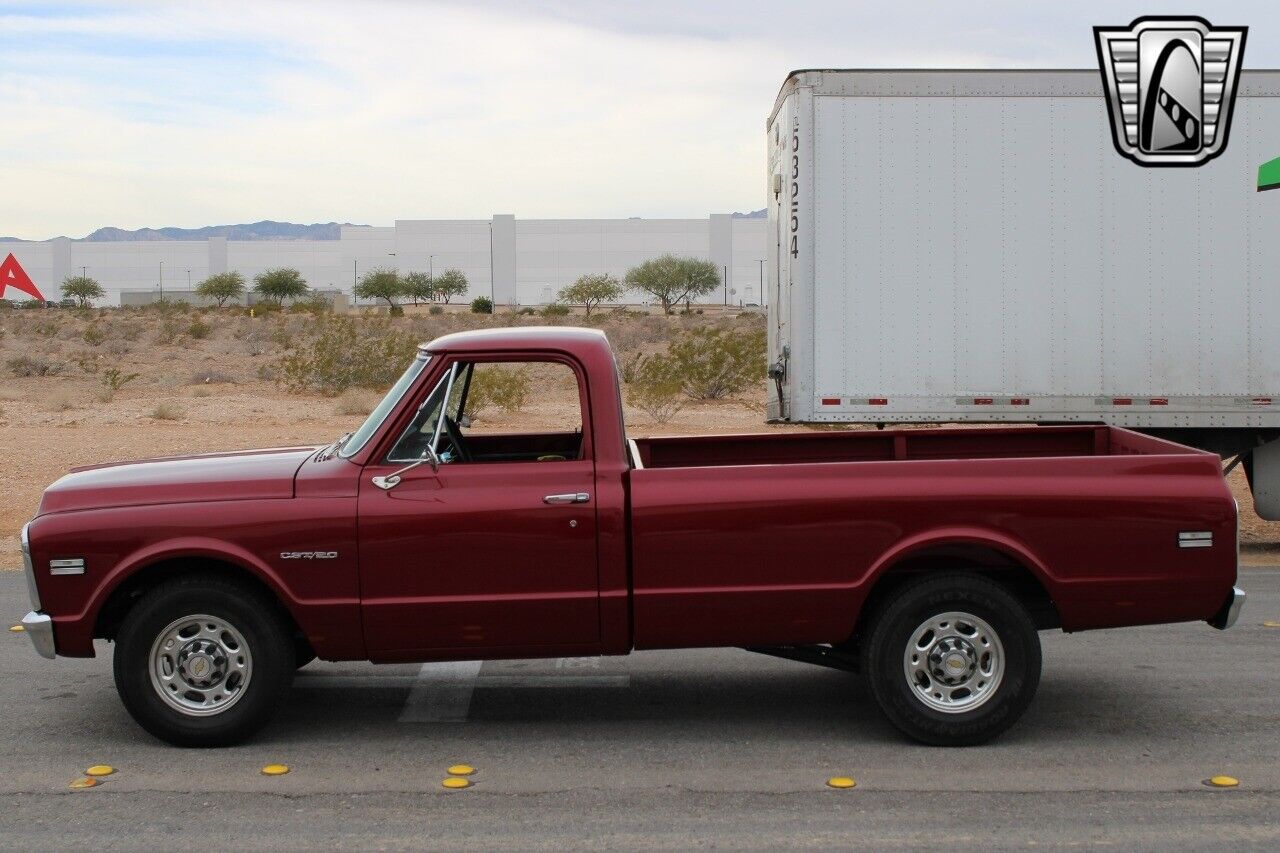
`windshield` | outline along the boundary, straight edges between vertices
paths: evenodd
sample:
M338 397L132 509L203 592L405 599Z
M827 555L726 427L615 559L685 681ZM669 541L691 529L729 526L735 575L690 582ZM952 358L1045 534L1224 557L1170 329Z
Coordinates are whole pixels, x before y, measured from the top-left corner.
M360 451L370 439L389 413L425 368L429 359L426 355L420 353L411 365L390 389L381 401L373 410L363 424L339 447L339 455L346 458Z

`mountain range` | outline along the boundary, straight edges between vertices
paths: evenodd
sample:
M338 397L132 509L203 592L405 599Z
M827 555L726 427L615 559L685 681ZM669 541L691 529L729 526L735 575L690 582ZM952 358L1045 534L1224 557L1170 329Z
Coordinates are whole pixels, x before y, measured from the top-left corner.
M112 227L102 227L82 238L73 238L78 242L166 241L178 240L203 240L214 237L225 237L231 240L339 240L341 227L353 223L336 223L298 224L265 220L253 223L186 228L169 227L129 230ZM0 241L27 242L18 238L0 237Z

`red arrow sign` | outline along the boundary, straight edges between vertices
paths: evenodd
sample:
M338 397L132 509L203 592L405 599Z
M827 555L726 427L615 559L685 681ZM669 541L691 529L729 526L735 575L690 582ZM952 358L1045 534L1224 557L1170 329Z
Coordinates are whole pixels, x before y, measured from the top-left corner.
M32 298L44 301L45 298L11 252L0 265L0 296L4 295L9 287L15 288L27 294Z

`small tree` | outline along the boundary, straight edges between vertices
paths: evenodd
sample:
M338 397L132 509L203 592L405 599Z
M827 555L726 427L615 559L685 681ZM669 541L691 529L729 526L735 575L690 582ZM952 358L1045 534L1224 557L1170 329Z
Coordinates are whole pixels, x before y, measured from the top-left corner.
M105 294L104 290L97 281L86 276L75 276L66 278L62 285L62 292L64 297L73 298L77 301L77 305L82 308L87 307L94 300L103 298Z
M241 298L245 292L245 279L239 272L225 272L212 275L199 283L195 290L196 295L205 298L215 300L218 308L222 308L228 300Z
M394 312L397 307L397 299L406 294L405 282L396 270L385 268L377 268L365 274L353 290L356 297L364 299L381 299L386 301L390 309Z
M466 276L462 271L455 268L445 270L434 282L434 296L438 297L447 305L454 296L465 296L468 291L469 286Z
M593 307L603 302L615 301L623 295L624 289L621 283L614 277L608 274L588 274L580 277L574 283L560 290L559 298L562 302L584 305L586 315L590 316Z
M290 268L278 268L264 271L255 277L254 292L267 301L282 306L285 299L296 299L305 295L309 287L298 270Z
M720 284L719 273L715 265L708 261L692 258L683 258L668 254L639 265L628 272L625 279L628 286L646 292L660 301L665 314L671 314L673 305L713 292Z
M424 302L430 302L434 295L434 283L428 274L421 272L410 272L403 277L404 295L412 300L414 305Z

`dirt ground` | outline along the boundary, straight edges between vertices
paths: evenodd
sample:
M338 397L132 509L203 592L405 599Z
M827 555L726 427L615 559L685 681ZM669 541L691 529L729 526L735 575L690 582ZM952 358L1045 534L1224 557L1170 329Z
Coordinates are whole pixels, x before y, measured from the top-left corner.
M42 490L74 465L263 446L321 445L356 427L379 395L371 392L340 398L290 393L272 381L264 381L280 351L281 329L301 322L288 317L272 319L276 326L248 318L212 318L212 331L204 338L154 333L159 317L137 312L104 312L93 318L64 312L11 312L0 320L0 438L6 454L4 488L0 492L0 568L19 568L17 532L36 510ZM626 406L626 420L634 435L746 432L804 428L767 426L764 422L764 384L737 399L689 404L668 423L658 424L641 412ZM533 428L562 428L572 390L535 387L519 415L492 409L476 426L487 432L515 422ZM651 351L674 331L712 318L622 318L608 333L623 353ZM1280 548L1280 525L1264 522L1255 515L1244 478L1238 469L1228 478L1241 506L1242 541L1255 548ZM16 377L10 363L21 356L44 362L53 375ZM104 374L113 369L140 374L113 394L108 393ZM420 328L424 339L478 320L431 317L441 328ZM94 343L84 340L89 325L103 334L89 334Z

